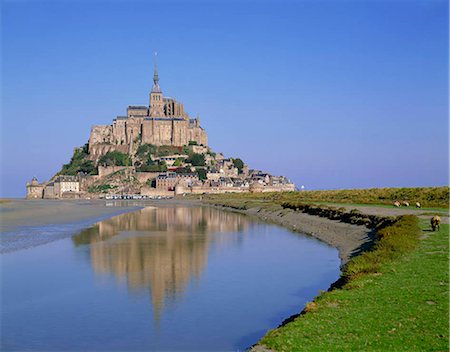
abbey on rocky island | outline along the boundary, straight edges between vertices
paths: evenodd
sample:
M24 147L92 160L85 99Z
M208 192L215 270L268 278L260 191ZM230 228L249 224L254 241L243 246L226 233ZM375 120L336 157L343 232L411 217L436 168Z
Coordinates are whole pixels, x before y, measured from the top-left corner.
M221 153L213 152L208 146L208 139L205 130L201 127L199 118L192 118L185 112L183 104L169 97L164 97L159 82L158 70L155 66L149 106L129 106L126 116L117 116L111 125L97 125L92 127L88 143L75 149L71 160L48 181L41 183L34 177L26 186L28 199L98 198L113 199L135 197L172 197L176 195L239 192L271 192L294 191L296 186L283 176L275 176L260 170L250 169L240 158L227 158Z
M128 106L126 116L117 116L111 125L97 125L92 128L89 140L89 152L92 160L96 160L109 151L119 151L125 153L133 154L138 145L149 144L157 146L165 145L176 146L187 145L191 142L195 142L199 145L207 146L208 142L206 131L201 127L199 118L192 118L185 112L183 103L179 102L172 98L163 96L159 81L157 66L155 65L152 88L149 96L150 100L148 106Z

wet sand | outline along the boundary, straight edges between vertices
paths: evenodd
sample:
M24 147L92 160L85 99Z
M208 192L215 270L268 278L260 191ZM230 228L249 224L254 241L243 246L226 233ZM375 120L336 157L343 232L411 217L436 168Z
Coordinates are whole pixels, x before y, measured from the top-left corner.
M44 226L50 224L60 224L78 222L106 216L113 216L125 211L130 211L141 208L132 204L121 204L117 202L98 200L29 200L13 199L0 205L0 232L10 231L18 227L27 226Z
M12 199L0 204L0 254L33 247L74 235L79 231L97 222L122 213L140 209L143 207L133 202L115 202L99 200L31 200Z

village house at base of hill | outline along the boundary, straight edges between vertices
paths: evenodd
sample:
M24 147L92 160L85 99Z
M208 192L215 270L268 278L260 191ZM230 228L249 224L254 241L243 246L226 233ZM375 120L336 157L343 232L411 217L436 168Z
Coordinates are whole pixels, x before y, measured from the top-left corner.
M126 116L117 116L111 125L97 125L92 128L88 144L80 148L76 148L69 164L65 164L59 172L47 182L39 183L36 177L26 184L28 198L44 198L49 199L72 198L113 198L130 195L143 197L172 196L180 194L199 194L210 193L294 191L296 186L283 176L274 176L259 170L251 170L238 158L225 158L223 154L214 152L209 148L206 131L201 127L199 118L190 118L182 103L173 98L163 96L156 67L155 68L149 106L129 106Z

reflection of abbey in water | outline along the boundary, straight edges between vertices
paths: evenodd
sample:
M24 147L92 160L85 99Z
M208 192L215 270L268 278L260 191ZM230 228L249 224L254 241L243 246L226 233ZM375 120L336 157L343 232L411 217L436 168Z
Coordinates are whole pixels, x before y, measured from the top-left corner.
M226 232L239 232L247 228L249 223L247 219L241 215L223 212L209 208L146 208L138 212L123 214L101 222L77 235L73 239L76 245L91 244L90 252L92 265L96 273L112 273L121 278L125 278L132 289L150 288L155 317L158 318L163 307L166 299L174 299L185 289L191 278L199 278L207 263L209 243L231 238L224 236L210 236L211 233Z

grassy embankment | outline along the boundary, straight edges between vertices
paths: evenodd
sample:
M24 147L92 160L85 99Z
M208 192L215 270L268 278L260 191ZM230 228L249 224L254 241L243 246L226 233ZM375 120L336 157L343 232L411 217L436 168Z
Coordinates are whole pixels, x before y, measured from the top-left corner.
M405 216L393 225L385 228L378 233L380 238L373 251L365 253L353 259L344 270L343 275L347 282L342 288L323 293L307 306L301 315L292 322L270 332L259 343L275 351L342 350L370 350L391 351L404 350L413 351L434 350L443 351L448 349L448 309L448 260L449 226L444 224L439 232L429 232L429 223L421 220L422 233L417 227L417 217Z
M313 203L328 202L324 195L329 195L332 203L375 204L376 199L392 200L408 198L399 195L414 194L414 200L431 207L444 209L448 207L448 187L407 190L400 194L398 189L341 191L293 192L281 194L255 194L208 196L205 201L213 204L230 206L237 209L246 209L258 206L267 208L278 206L342 221L361 224L378 229L376 241L370 250L351 260L344 269L336 289L322 294L308 304L300 316L284 326L269 332L259 343L276 351L323 350L447 350L449 337L448 328L448 283L448 259L449 225L442 225L440 232L430 232L428 220L419 220L414 216L403 216L394 220L373 216L367 216L359 212Z
M269 202L281 203L286 202L320 203L354 205L371 205L392 207L396 200L406 200L414 207L416 202L420 202L424 210L435 210L444 211L449 209L449 187L422 187L420 188L386 188L343 190L309 191L274 193L253 193L217 195L209 195L204 198L213 201L216 199L222 202L226 201L244 204L247 202L254 204Z

